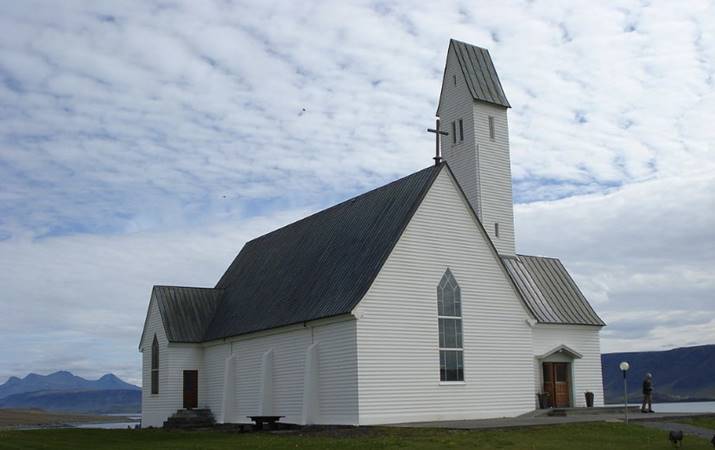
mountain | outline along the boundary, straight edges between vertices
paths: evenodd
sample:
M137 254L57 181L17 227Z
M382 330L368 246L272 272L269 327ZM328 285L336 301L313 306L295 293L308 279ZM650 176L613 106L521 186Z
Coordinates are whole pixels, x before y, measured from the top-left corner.
M141 390L137 386L127 383L112 374L107 374L96 380L88 380L73 374L67 371L60 371L47 375L40 375L32 373L21 379L17 377L10 377L4 384L0 385L0 399L16 394L40 391L84 391L107 390Z
M602 354L602 369L606 404L623 402L623 377L619 367L620 361L627 361L630 365L627 378L628 382L629 400L634 402L642 399L641 385L646 373L652 373L654 387L653 400L659 402L697 400L715 400L715 345L678 348L666 351L615 353Z
M19 393L0 399L0 408L19 408L24 409L37 408L49 411L57 411L91 413L138 413L141 408L141 391L136 389L107 389L105 390L88 390L74 391L70 390L58 391L39 391Z

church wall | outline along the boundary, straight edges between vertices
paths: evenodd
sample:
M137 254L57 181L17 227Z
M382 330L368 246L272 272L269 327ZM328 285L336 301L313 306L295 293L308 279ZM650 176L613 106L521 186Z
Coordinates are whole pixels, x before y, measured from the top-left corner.
M477 165L479 176L479 184L481 207L481 220L500 254L515 255L515 237L513 213L512 182L510 164L510 157L507 114L507 108L483 102L475 101L473 117L477 149ZM495 136L493 141L489 136L489 116L494 117ZM499 223L499 237L495 236L494 223Z
M471 419L520 415L534 408L534 379L531 329L526 322L529 316L496 256L452 180L447 170L443 170L426 196L373 284L354 312L357 318L359 408L361 425L415 421ZM463 319L465 381L461 383L440 383L437 305L437 285L448 267L461 287Z
M160 427L166 419L183 406L183 370L200 370L202 358L202 351L199 345L177 344L169 343L165 334L156 302L151 301L146 331L142 345L143 350L142 355L142 427ZM151 395L151 346L155 332L159 343L160 352L159 359L160 363L159 372L159 394ZM199 372L199 381L201 384L201 372ZM201 402L201 392L199 392L199 402Z
M221 421L222 419L225 362L230 353L230 344L212 345L204 348L203 367L199 374L199 382L200 386L199 403L200 407L211 409L217 421Z
M533 331L533 355L542 355L561 345L565 345L582 355L582 359L573 359L572 364L572 401L575 407L585 407L585 392L590 391L594 393L594 406L603 406L603 385L602 378L599 327L588 326L544 325L538 324ZM542 374L540 362L534 358L535 388L537 393L542 391Z
M217 420L223 420L223 405L225 361L230 354L236 355L235 401L238 407L236 417L242 422L248 421L246 416L259 414L262 365L262 356L271 349L273 368L271 375L272 389L272 400L268 409L272 414L286 416L283 421L289 423L302 423L305 364L307 348L314 342L318 343L319 415L317 423L330 424L357 424L357 365L355 320L344 318L340 320L318 321L301 326L293 326L230 339L225 342L205 344L203 369L200 373L200 382L204 382L199 400L200 406L211 408Z
M441 147L443 156L450 166L475 211L479 212L481 206L479 202L479 188L476 175L477 165L475 146L475 137L473 124L473 101L461 68L450 45L438 114L441 120L441 129L447 131L451 135L441 137ZM463 118L464 130L464 140L460 141L458 135L457 144L453 143L451 123ZM452 77L456 75L457 81L456 86Z
M314 328L314 340L319 343L319 384L320 422L324 424L341 424L358 425L358 419L357 347L356 340L356 320L349 320Z
M165 334L156 302L151 299L144 337L141 344L142 354L142 427L161 426L167 416L168 400L168 394L165 390L168 378L168 364L167 351L168 341ZM159 344L159 395L151 395L151 346L155 334Z

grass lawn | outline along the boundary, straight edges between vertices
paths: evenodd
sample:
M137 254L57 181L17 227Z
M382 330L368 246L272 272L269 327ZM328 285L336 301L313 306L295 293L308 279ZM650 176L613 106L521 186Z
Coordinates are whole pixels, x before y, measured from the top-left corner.
M715 417L712 416L708 417L704 417L687 419L679 420L678 422L691 425L715 430Z
M155 430L82 430L78 429L17 431L0 431L0 449L242 449L328 449L332 448L351 449L517 449L521 450L538 449L573 449L594 450L611 449L646 450L671 449L664 432L632 425L627 426L619 423L592 423L588 424L573 424L510 430L480 431L455 431L438 429L378 428L366 428L284 433L280 434L264 433L186 432ZM707 441L687 436L685 442L687 450L713 449Z

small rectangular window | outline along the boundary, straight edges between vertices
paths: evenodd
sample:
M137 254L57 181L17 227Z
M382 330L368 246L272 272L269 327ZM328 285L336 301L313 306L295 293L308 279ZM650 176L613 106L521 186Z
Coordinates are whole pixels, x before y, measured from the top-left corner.
M456 87L457 83L457 79L456 75L453 75L453 83Z
M495 223L494 226L494 231L495 237L499 237L499 223Z
M488 120L489 124L489 135L491 140L494 140L495 138L495 127L494 118L493 116L489 116Z
M452 143L455 144L456 144L457 140L456 129L456 122L453 121L451 124L452 132Z
M464 134L463 119L459 119L459 128L460 142L464 140Z

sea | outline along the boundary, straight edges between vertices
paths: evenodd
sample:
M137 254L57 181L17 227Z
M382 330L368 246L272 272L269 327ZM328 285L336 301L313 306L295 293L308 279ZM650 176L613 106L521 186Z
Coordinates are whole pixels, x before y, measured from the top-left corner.
M658 403L652 403L653 410L659 413L715 413L715 401L704 401L700 402L680 402ZM640 407L641 403L629 403L629 406L635 406ZM609 404L605 406L618 406L618 404Z
M137 413L135 414L107 414L104 416L110 416L125 419L125 418L131 420L128 422L124 421L97 423L82 423L73 425L74 428L97 429L122 429L133 428L140 424L141 414Z
M685 402L663 403L653 403L653 410L660 413L715 413L715 401L709 401L705 402ZM75 424L75 428L111 429L120 429L133 428L140 423L141 414L108 414L108 416L116 416L124 418L129 418L133 422L128 422L124 421L120 422L96 423ZM640 406L640 404L631 404L631 406ZM615 405L606 405L609 406L617 406Z

